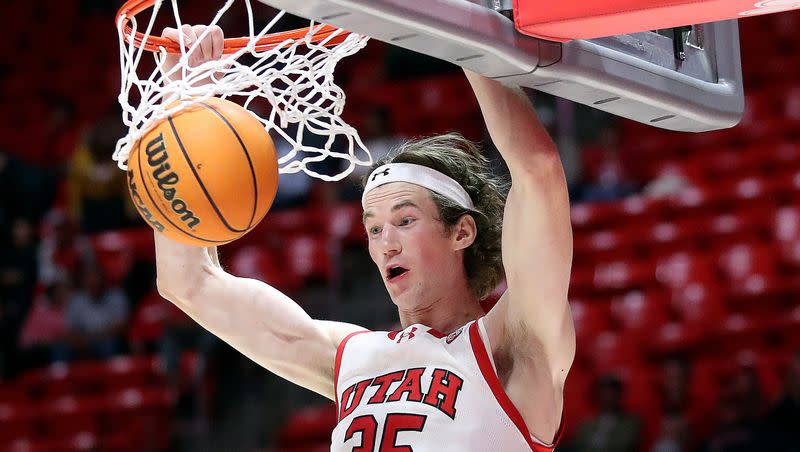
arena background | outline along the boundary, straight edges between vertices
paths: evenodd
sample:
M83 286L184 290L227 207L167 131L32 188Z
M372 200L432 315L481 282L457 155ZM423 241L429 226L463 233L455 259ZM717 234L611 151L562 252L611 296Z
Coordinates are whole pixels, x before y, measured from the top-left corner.
M559 145L571 188L575 248L570 300L578 334L578 353L566 387L565 434L560 451L798 451L800 416L800 189L800 13L790 12L740 21L746 104L744 120L734 129L698 134L665 132L544 95L535 95L536 108ZM207 333L158 296L155 290L152 233L131 207L122 176L111 159L115 140L123 134L116 101L119 79L117 36L112 20L120 2L93 0L33 2L1 1L9 33L0 42L0 234L0 451L327 451L335 414L332 404L265 371ZM348 321L375 329L394 329L397 315L365 250L356 177L341 183L324 183L301 176L283 176L275 205L257 230L220 250L224 267L234 274L262 279L290 294L314 317ZM478 107L459 68L375 41L360 53L343 61L336 74L348 97L344 117L359 129L368 147L378 156L406 138L455 130L484 143L499 172L505 171L485 132ZM211 18L217 2L204 0L187 3L183 20L203 22ZM242 24L231 14L223 27L235 33ZM257 6L265 19L270 8Z

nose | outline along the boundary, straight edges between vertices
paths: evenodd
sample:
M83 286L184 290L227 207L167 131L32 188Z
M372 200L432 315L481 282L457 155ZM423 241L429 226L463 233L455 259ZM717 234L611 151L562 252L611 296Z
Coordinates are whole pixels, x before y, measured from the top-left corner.
M394 256L400 253L402 249L396 229L390 224L386 224L382 230L381 235L381 245L383 254L388 257Z

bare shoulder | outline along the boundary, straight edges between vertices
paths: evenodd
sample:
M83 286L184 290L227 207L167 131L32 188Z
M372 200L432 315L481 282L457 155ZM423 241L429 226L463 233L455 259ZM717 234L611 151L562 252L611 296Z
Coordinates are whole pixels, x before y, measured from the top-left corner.
M330 340L334 347L338 347L343 340L354 333L364 332L368 332L369 330L363 327L345 322L322 320L316 320L317 324L325 333Z

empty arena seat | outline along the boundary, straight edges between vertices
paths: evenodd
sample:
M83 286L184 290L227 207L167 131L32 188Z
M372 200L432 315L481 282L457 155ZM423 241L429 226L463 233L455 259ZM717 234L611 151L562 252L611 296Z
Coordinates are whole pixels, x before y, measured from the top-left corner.
M641 350L637 338L618 332L606 331L596 335L590 344L586 344L583 353L587 354L592 368L595 373L603 373L624 366L636 365L641 363Z
M706 219L701 217L690 217L669 221L665 221L649 225L642 225L643 230L635 234L645 240L643 244L652 256L661 256L679 251L689 251L697 248L709 235Z
M29 402L19 402L17 403L0 403L0 443L7 443L15 440L19 438L30 438L39 435L39 426L36 421L36 415L38 414Z
M611 314L617 325L626 330L646 333L666 323L668 319L668 300L665 294L656 290L647 291L633 291L614 298L611 302Z
M132 444L140 450L164 449L168 443L171 432L171 410L174 404L174 397L169 391L160 389L150 389L144 390L131 388L104 396L99 401L99 410L102 415L102 430L111 436L120 435L127 435L136 441Z
M730 244L743 241L752 242L768 239L771 228L770 220L775 214L776 206L766 202L756 204L739 210L715 215L709 219L709 229L713 236L713 241L716 247L726 243Z
M648 261L632 261L616 261L598 264L595 268L594 277L594 287L598 290L619 290L643 288L653 284L654 280L654 266L652 262Z
M646 342L646 347L649 353L656 356L663 355L671 355L677 353L688 353L694 350L700 351L699 347L707 337L711 334L703 330L697 325L688 323L674 322L670 322L654 330Z
M751 307L763 309L768 298L784 291L783 284L779 279L776 262L771 246L746 243L738 243L720 250L717 255L718 267L726 281L727 297L729 302L736 303L743 303ZM749 301L759 303L753 306Z
M291 292L297 290L302 284L302 278L296 273L291 271L285 263L285 258L281 253L271 251L262 246L248 245L237 250L231 260L231 273L241 277L257 279L265 282L283 291Z
M286 263L291 273L302 280L307 281L311 279L320 279L324 281L330 281L334 275L334 266L330 249L331 243L327 237L320 237L312 235L293 235L284 240L283 250L287 261Z
M98 434L99 426L97 418L98 408L96 397L82 397L64 396L51 400L45 401L40 407L39 415L43 424L44 436L51 439L66 439L81 433Z
M573 227L577 230L595 230L612 225L617 225L620 218L621 210L621 203L617 202L599 202L595 203L580 203L576 204L571 207L571 219Z
M727 310L722 302L717 286L713 284L705 284L692 282L673 289L670 301L670 305L672 309L677 315L681 322L696 324L702 327L716 327L722 322L727 314Z
M657 260L655 274L656 280L660 283L674 290L681 288L693 283L699 283L705 285L711 285L715 284L714 263L711 259L698 252L688 251L679 251L674 253L663 256Z
M296 410L290 414L285 423L279 430L277 436L279 444L284 447L298 447L323 441L329 441L332 430L336 426L337 418L336 405L329 403Z

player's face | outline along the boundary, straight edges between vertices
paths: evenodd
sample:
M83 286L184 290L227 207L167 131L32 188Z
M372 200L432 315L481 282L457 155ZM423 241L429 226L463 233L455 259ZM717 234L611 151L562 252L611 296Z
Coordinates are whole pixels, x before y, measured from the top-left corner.
M414 184L395 182L375 188L367 194L364 204L364 225L367 231L370 256L375 263L394 303L400 307L413 309L417 304L424 303L437 296L437 287L447 286L442 279L457 275L462 264L454 250L453 243L439 218L438 210L428 190Z

